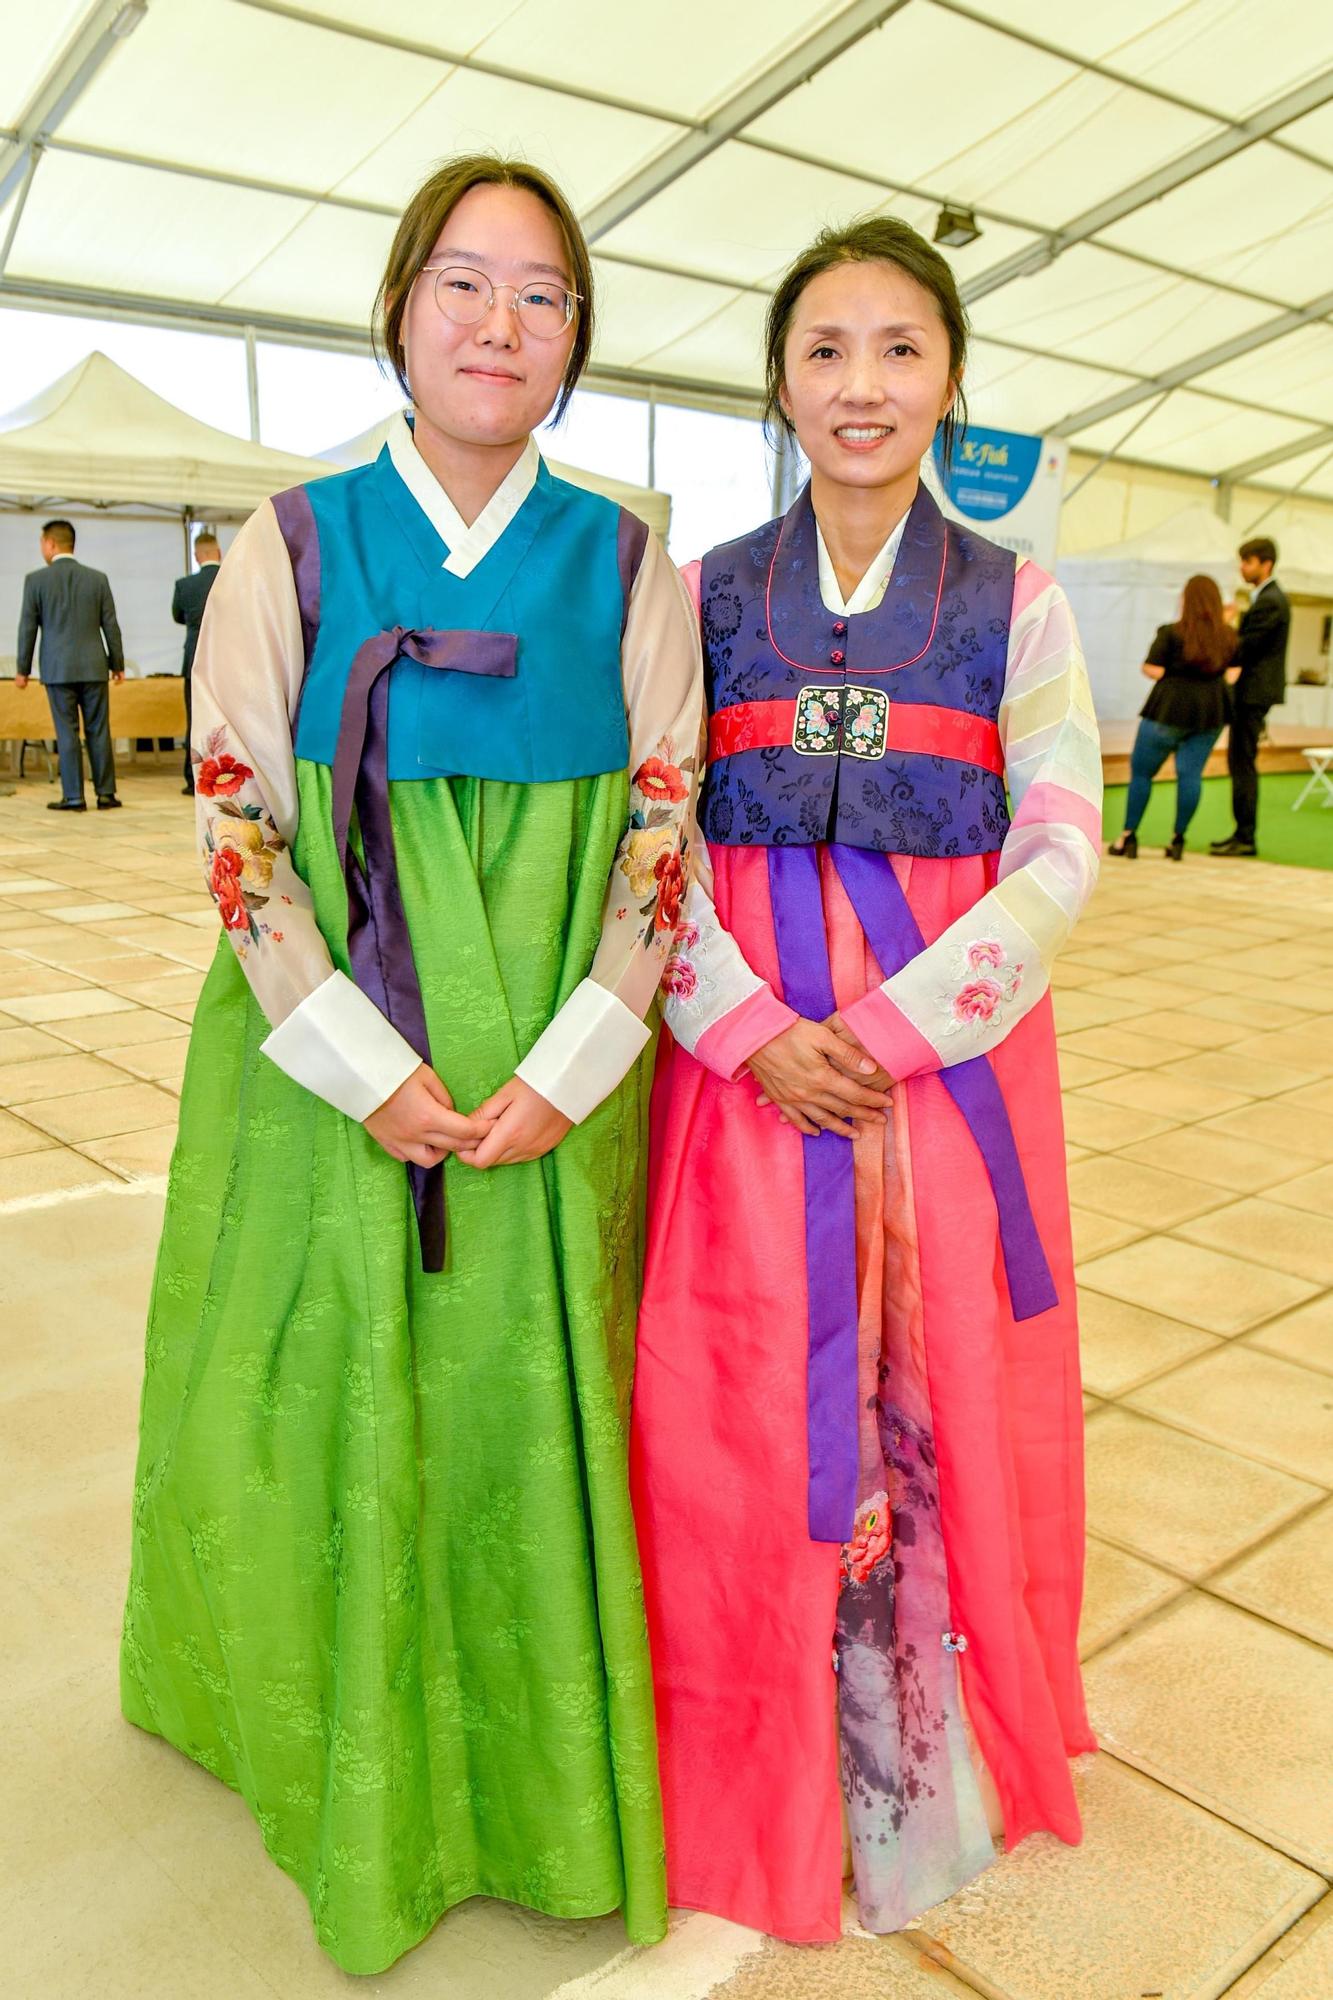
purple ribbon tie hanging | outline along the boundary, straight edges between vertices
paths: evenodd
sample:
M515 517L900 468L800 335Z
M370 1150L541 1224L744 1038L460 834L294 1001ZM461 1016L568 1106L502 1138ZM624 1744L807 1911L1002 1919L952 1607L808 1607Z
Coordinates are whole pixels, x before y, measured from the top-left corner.
M431 1060L424 1006L398 880L388 791L387 758L389 668L402 656L429 668L507 678L516 674L516 635L483 631L407 629L397 625L368 638L355 654L345 690L333 770L333 829L348 896L348 952L354 983L371 998L425 1063ZM442 1163L430 1168L407 1166L416 1215L423 1271L443 1270L446 1234ZM349 829L354 805L359 826L361 855L349 844Z
M849 1142L830 1132L802 1136L805 1240L808 1298L807 1428L808 1443L808 1528L812 1540L843 1543L854 1529L858 1467L857 1346L858 1318L853 1150ZM818 850L809 844L768 848L770 894L784 995L788 1005L808 1019L823 1021L835 1010L820 883Z
M962 1115L980 1151L994 1197L1011 1308L1016 1321L1032 1318L1057 1304L1057 1293L1032 1212L1004 1096L988 1059L982 1054L938 1071L938 1078ZM831 849L837 871L876 959L887 979L924 949L924 939L888 856L836 843Z
M808 1298L807 1431L808 1437L808 1526L812 1540L845 1543L854 1531L858 1463L857 1278L853 1147L834 1133L816 1136L803 1135L804 1216ZM1016 1319L1031 1318L1057 1304L1057 1293L1036 1228L1003 1095L988 1060L980 1055L938 1073L978 1145L994 1196L1011 1307ZM805 1018L824 1021L835 1009L816 846L794 845L767 849L771 901L784 998ZM829 851L862 929L886 979L923 950L925 942L887 855L834 843Z

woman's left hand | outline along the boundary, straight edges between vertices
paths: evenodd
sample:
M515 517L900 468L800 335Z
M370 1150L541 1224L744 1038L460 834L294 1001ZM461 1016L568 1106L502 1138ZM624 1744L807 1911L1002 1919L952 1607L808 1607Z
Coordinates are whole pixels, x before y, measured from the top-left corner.
M893 1087L895 1080L880 1066L876 1065L873 1074L865 1074L865 1065L874 1060L836 1011L824 1024L848 1046L848 1056L846 1062L839 1065L845 1074L864 1084L872 1090L887 1091Z
M554 1149L572 1128L572 1121L521 1079L514 1077L474 1110L474 1116L494 1120L488 1135L472 1148L458 1147L457 1157L467 1165L481 1169L539 1159Z

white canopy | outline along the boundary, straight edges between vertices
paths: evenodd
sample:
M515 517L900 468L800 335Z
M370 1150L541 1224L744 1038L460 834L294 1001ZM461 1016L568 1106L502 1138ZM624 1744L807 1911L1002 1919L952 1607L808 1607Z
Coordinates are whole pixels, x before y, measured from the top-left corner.
M0 298L90 312L126 310L295 342L321 338L363 351L370 306L399 213L415 185L442 155L483 146L526 155L557 174L580 213L596 250L601 307L595 364L603 380L754 405L761 382L760 325L777 273L819 227L869 211L894 212L932 236L943 202L971 208L979 235L946 251L964 288L976 331L969 390L975 420L1239 483L1250 477L1333 499L1333 11L1326 0L1142 0L1084 7L1055 0L677 0L669 8L609 7L604 0L475 0L461 12L411 0L47 0L0 0L0 243L8 252Z
M1155 527L1123 543L1060 558L1059 579L1074 609L1087 659L1098 716L1104 721L1128 719L1139 711L1145 690L1139 670L1156 628L1178 616L1180 593L1190 575L1209 574L1228 598L1239 582L1236 549L1245 532L1201 503L1181 510ZM1323 539L1302 524L1294 524L1278 534L1280 578L1289 592L1333 598L1333 533Z
M247 514L267 496L326 473L324 464L260 446L213 428L175 407L96 350L27 403L0 417L0 497L22 503L111 505L146 504L178 512Z
M547 457L547 464L554 475L583 489L603 494L630 510L649 525L665 544L670 524L671 499L669 494L562 464ZM328 449L319 455L326 467L342 470L371 462L379 455L390 429L399 419L392 414L355 437Z

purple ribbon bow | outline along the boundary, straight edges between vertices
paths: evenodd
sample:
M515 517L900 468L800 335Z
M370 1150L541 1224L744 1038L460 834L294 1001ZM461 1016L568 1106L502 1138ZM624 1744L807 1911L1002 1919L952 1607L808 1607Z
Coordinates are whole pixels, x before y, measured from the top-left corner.
M854 1172L851 1145L833 1133L803 1136L805 1234L809 1292L807 1399L809 1532L813 1540L845 1542L854 1530L858 1463L856 1242ZM954 1065L937 1073L977 1142L995 1198L1010 1303L1016 1320L1031 1318L1055 1305L1057 1295L1030 1205L1009 1117L997 1078L984 1055ZM835 1009L816 849L810 845L768 849L769 880L780 969L786 1003L808 1019L825 1020ZM887 855L834 843L831 848L835 866L871 949L887 979L924 948L924 939ZM922 1077L899 1089L931 1081Z
M396 625L365 640L355 655L345 689L333 769L333 830L348 897L348 952L354 982L371 998L425 1063L431 1060L423 1000L399 886L388 791L387 760L389 669L402 656L429 668L507 678L516 674L517 636L485 631L407 629ZM408 1166L424 1271L443 1270L446 1234L442 1162L433 1167ZM353 806L357 816L361 847L360 856L348 841Z

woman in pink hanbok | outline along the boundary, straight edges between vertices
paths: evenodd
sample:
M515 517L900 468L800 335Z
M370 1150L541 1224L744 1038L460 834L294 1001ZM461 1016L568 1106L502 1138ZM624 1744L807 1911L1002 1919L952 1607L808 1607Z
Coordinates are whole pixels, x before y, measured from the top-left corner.
M802 1942L838 1936L846 1841L863 1924L891 1931L948 1895L1035 1828L1081 1837L1068 1757L1092 1748L1075 1652L1083 1558L1081 1412L1073 1272L1049 970L1096 879L1102 765L1086 674L1066 599L1037 565L944 518L919 476L938 426L950 448L959 411L967 325L948 264L905 224L879 218L823 234L782 280L767 322L768 406L809 460L811 481L786 516L710 553L696 569L709 693L708 765L694 875L666 980L666 1027L655 1084L648 1262L640 1322L632 1462L658 1706L670 1900Z

